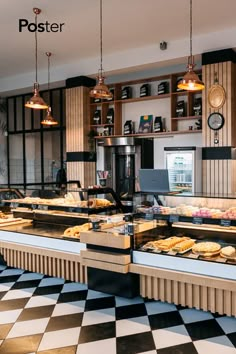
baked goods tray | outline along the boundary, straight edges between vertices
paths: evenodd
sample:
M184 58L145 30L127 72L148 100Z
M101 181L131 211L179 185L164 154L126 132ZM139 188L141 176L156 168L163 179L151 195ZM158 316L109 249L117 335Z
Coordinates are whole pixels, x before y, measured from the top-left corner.
M5 219L5 221L0 221L0 228L2 227L16 225L27 223L33 222L31 220L19 218L14 218L12 219Z
M65 240L67 240L75 242L80 242L80 238L73 237L62 235L62 238Z
M156 248L149 247L145 248L142 246L140 249L140 250L145 251L150 251L154 253L163 253L168 254L170 252L173 254L178 254L182 255L190 251L191 251L193 246L192 246L187 249L183 251L174 251L172 250L174 247L171 248L166 250L163 250Z
M88 215L84 214L80 215L71 215L70 213L66 214L66 212L63 212L63 214L51 211L47 212L43 211L42 213L39 211L23 211L15 209L13 212L14 217L19 218L31 219L35 222L47 223L52 224L59 224L71 226L81 224L88 222Z

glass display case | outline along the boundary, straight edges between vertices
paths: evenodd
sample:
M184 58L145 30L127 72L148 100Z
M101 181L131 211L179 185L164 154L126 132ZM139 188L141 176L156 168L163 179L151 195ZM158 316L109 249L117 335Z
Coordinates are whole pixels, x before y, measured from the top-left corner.
M134 197L134 250L151 254L155 254L180 258L184 259L199 260L206 262L215 262L213 263L236 265L236 201L235 196L211 196L199 194L189 197L181 195L157 195L149 193L137 193ZM152 220L153 224L153 228L142 232L135 232L140 219L143 220Z
M96 188L84 189L75 187L67 190L67 193L63 196L55 195L55 191L47 189L40 192L43 197L39 197L38 189L27 191L27 196L21 196L14 194L11 199L1 199L2 206L11 209L12 217L5 220L0 218L0 227L10 226L11 230L16 229L21 232L31 233L37 235L49 237L54 237L70 239L76 241L80 241L80 229L85 230L89 229L91 217L95 215L111 215L121 212L123 207L115 192L110 188ZM22 224L20 228L18 224Z

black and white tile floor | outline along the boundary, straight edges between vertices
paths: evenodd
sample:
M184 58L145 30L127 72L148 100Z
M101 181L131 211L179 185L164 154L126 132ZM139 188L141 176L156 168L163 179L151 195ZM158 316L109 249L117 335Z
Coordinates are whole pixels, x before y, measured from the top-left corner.
M218 316L210 313L182 307L156 301L146 301L141 298L127 299L89 290L84 284L70 282L36 273L27 272L23 270L0 266L0 354L32 354L36 353L47 354L133 354L137 353L154 354L236 354L236 319L224 316Z

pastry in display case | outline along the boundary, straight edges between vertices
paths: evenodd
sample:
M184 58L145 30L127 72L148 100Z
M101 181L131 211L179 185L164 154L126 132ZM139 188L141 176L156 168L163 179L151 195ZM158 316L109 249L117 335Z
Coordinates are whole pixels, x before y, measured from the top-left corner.
M76 188L68 190L64 197L58 196L50 198L40 198L33 195L37 194L31 191L29 195L16 198L16 195L11 199L2 200L2 204L11 208L12 217L15 221L26 220L33 222L32 227L24 228L20 229L23 233L24 231L39 235L70 239L71 240L80 240L80 232L89 230L92 226L90 220L93 215L110 215L122 212L122 206L115 192L110 188L100 188L100 187L86 189L82 188ZM0 218L0 226L3 225Z
M77 225L73 227L66 228L66 229L63 234L63 236L67 238L67 237L72 238L70 237L78 239L80 238L80 233L83 231L88 231L93 228L91 223L84 223L86 224L78 225Z
M134 234L134 250L180 257L224 263L235 264L236 260L236 200L228 196L217 198L210 196L199 195L195 196L169 195L157 195L150 193L144 193L140 192L135 194L134 203L134 218L151 219L156 220L156 226L154 230ZM159 224L160 221L165 222L165 226Z

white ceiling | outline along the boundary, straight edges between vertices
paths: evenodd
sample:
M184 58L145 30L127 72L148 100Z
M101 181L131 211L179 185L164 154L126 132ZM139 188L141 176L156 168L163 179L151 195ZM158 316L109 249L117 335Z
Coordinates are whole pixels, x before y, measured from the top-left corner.
M28 86L34 81L34 33L26 31L19 33L18 25L20 18L25 18L34 23L33 7L38 7L43 11L38 17L38 22L65 23L62 33L45 32L38 34L39 79L44 84L47 80L47 64L46 51L51 51L53 55L51 62L51 73L52 81L62 80L68 77L80 75L94 75L99 67L99 0L0 0L0 45L1 49L0 62L0 91L6 91ZM103 45L104 67L108 73L115 73L122 69L131 71L135 68L141 69L143 63L146 68L168 64L179 62L184 63L189 52L189 0L103 0ZM236 25L235 21L236 7L236 0L193 0L193 54L199 54L204 51L220 49L228 47L236 47ZM159 44L164 39L168 44L167 51L160 51Z

